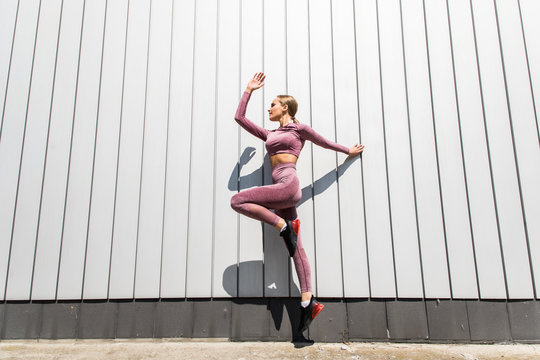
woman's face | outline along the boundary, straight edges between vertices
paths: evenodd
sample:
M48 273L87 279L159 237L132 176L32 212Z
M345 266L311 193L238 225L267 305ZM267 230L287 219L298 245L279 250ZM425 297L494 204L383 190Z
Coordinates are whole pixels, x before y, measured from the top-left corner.
M281 104L280 100L277 96L272 102L269 109L268 110L269 116L269 120L272 121L279 121L283 115L287 113L287 109Z

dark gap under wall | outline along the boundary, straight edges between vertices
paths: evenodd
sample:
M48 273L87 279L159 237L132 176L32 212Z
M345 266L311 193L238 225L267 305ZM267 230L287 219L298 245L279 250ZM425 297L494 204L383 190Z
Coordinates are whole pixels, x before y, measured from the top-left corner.
M365 299L320 299L325 308L304 335L297 333L296 328L300 314L298 299L289 298L235 298L231 299L172 299L150 300L33 302L5 302L0 304L0 339L104 339L127 338L221 338L233 341L293 341L301 342L309 339L319 342L379 341L445 343L449 342L470 343L515 342L540 343L540 301L441 300Z

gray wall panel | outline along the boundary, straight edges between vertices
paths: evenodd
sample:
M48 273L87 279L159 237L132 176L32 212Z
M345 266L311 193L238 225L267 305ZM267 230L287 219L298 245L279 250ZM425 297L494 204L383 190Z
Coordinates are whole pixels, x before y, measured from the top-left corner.
M415 216L416 206L414 195L410 140L410 131L408 123L407 100L404 67L401 21L400 1L379 1L378 5L381 67L381 77L384 129L388 171L388 179L392 237L392 242L394 251L397 297L423 297L423 288L419 255L418 233Z
M55 297L60 256L64 233L69 239L71 227L70 215L78 216L67 211L71 155L74 148L74 128L77 115L78 87L81 61L80 60L83 21L84 17L84 1L80 0L63 4L55 83L48 142L40 212L40 218L36 245L32 287L32 299L36 295L39 299ZM84 201L76 204L84 208ZM77 237L69 240L78 241ZM92 97L97 94L92 93Z
M149 36L148 74L145 116L145 129L143 149L141 184L141 193L137 250L135 286L135 298L158 298L160 293L159 289L162 251L165 174L167 143L169 93L170 57L172 10L172 1L152 1Z
M61 1L42 3L36 43L34 65L32 75L32 86L29 97L27 120L19 180L19 187L13 238L15 242L35 241L37 235L46 151L47 149L48 132L51 114L51 108L60 21L60 15ZM49 294L54 297L54 285L48 286Z
M520 11L524 40L524 44L527 57L527 62L529 73L529 79L533 98L532 98L534 109L534 116L536 120L536 128L537 134L540 140L538 109L540 102L540 24L535 20L537 14L540 14L540 2L528 0L522 0L517 3L520 5ZM540 236L529 236L529 243L532 262L532 269L535 282L534 287L538 289L540 282L540 246ZM537 222L527 225L532 230Z
M456 103L448 20L444 1L425 2L427 36L430 61L430 71L435 128L441 185L442 198L452 283L453 295L460 298L473 298L477 296L476 273L474 262L473 248L469 217L460 130Z
M197 3L195 15L194 64L193 75L193 109L191 135L193 140L191 148L189 214L187 266L186 297L200 297L207 296L211 293L212 269L212 249L214 233L211 225L213 221L214 155L215 137L216 103L216 87L217 35L216 31L217 23L217 0L206 0Z
M113 298L132 298L134 293L134 276L138 230L142 150L145 110L150 6L149 1L129 1L125 67L124 72L123 109L122 113L117 178L117 184L109 287L109 296Z
M540 181L540 150L532 94L530 90L530 81L523 41L516 41L523 35L517 2L503 1L496 1L501 49L501 53L505 68L505 81L509 103L510 117L514 144L525 225L526 239L521 238L519 242L515 239L503 242L503 248L507 273L508 290L510 298L530 298L533 294L532 282L527 240L536 243L540 240L540 223L536 220L540 219L540 189L538 185Z
M339 192L338 196L342 255L342 265L344 296L349 297L369 297L369 286L364 219L363 185L361 161L346 160L346 155L339 153L338 158L338 186ZM336 134L337 142L348 147L361 143L360 137L357 86L357 78L351 74L356 73L355 34L355 17L353 1L333 1L332 6L332 26L334 61L334 76L335 88L339 90L340 96L335 97Z
M74 299L80 298L83 285L83 277L88 227L94 154L96 143L96 132L101 72L105 9L106 1L85 2L84 17L84 26L82 30L81 50L76 103L69 170L69 181L67 191L65 223L64 228L58 278L58 292L62 294L63 298ZM38 291L34 286L33 299L46 299L51 296L44 290ZM34 281L36 285L47 282L40 279L36 273ZM51 287L45 284L45 288Z
M36 237L25 237L25 241L18 241L13 248L13 230L14 214L18 189L18 180L29 94L39 10L39 4L36 0L21 3L16 21L19 29L15 31L12 53L12 62L9 75L11 83L7 84L0 133L0 162L2 166L2 175L0 179L0 238L2 246L1 258L2 279L1 283L5 290L10 285L6 283L10 265L12 261L19 262L18 253L23 259L26 252L32 253L29 257L33 259L33 249ZM21 260L21 272L17 267L13 269L17 277L20 277L21 291L17 291L17 297L28 299L31 273L28 276L28 261Z
M317 292L319 296L339 297L343 296L343 276L341 266L341 235L339 231L339 210L336 166L337 162L337 154L317 146L313 146L313 173L315 181L329 174L323 181L314 183L314 214L317 284ZM334 86L332 30L331 1L310 2L310 32L312 124L314 130L329 140L336 141L335 126L335 97Z
M169 121L165 196L165 203L161 273L161 297L181 297L185 296L187 249L188 206L189 192L189 169L190 159L192 103L192 84L195 1L174 1L173 6L174 14L172 30L172 36L169 113Z
M491 164L488 150L481 91L480 87L470 5L469 0L462 0L449 3L449 14L451 29L456 89L463 150L469 202L472 232L476 258L477 274L481 292L487 291L486 287L502 296L505 292L504 274L499 243L498 222L493 192L493 185L491 177Z
M15 271L13 281L17 276L31 277L36 276L35 286L32 286L32 293L35 289L40 297L40 287L48 293L44 297L54 298L55 294L61 245L64 227L65 206L69 167L69 162L78 77L81 24L83 13L83 1L64 4L58 54L55 84L55 90L51 113L51 121L48 138L45 172L43 182L43 194L41 200L37 239L29 237L14 241L18 244L35 242L35 249L25 251L20 253L12 252L12 265ZM8 285L8 292L13 291L26 281L22 279L13 282L12 286Z
M97 124L91 199L84 273L84 280L83 297L87 299L106 298L108 294L109 276L114 215L119 138L122 109L123 81L127 22L128 0L107 2L105 29L102 60L100 97ZM72 297L72 289L67 287L58 290L58 299Z
M425 296L429 298L450 298L450 289L445 235L440 193L440 180L438 174L438 165L434 130L427 48L424 10L422 0L402 2L403 34L409 120L414 177L414 181L419 240L421 247L422 272L423 276Z
M490 1L478 1L473 3L473 12L484 108L488 138L489 150L491 154L494 190L499 221L499 227L502 251L509 241L524 245L525 239L525 232L523 220L523 216L515 157L505 85L494 4ZM490 283L480 283L481 298L498 298L504 296L500 288ZM503 250L502 254L505 265L505 280L508 281L506 258ZM507 283L507 296L515 296L510 294ZM530 284L530 278L522 283ZM496 278L489 278L485 280L490 281Z
M216 133L220 135L216 136L215 161L214 167L215 175L214 189L215 193L213 263L212 297L237 297L238 227L238 215L230 208L230 198L236 193L238 185L238 169L234 166L238 159L238 145L239 131L238 126L234 120L234 116L240 92L240 76L238 67L232 67L228 64L238 64L240 53L240 0L230 2L219 2L218 62L217 75Z
M370 295L374 297L396 297L394 254L392 244L387 179L387 165L383 124L380 71L379 41L378 37L379 27L377 17L377 1L355 2L358 73L358 79L360 116L360 129L366 149L362 159L364 175L366 230L370 285Z

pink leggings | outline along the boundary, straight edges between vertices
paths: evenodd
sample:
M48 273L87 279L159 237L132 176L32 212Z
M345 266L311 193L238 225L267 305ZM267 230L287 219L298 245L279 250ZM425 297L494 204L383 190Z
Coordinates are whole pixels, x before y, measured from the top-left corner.
M274 226L278 223L280 217L287 220L293 220L297 218L296 204L301 200L301 191L299 185L299 181L296 175L296 167L294 163L283 163L275 166L272 170L272 174L273 184L245 190L234 195L231 199L231 207L239 213ZM301 292L311 292L311 274L310 267L299 233L297 239L297 248L293 258L297 274L300 282ZM269 210L274 209L275 213Z

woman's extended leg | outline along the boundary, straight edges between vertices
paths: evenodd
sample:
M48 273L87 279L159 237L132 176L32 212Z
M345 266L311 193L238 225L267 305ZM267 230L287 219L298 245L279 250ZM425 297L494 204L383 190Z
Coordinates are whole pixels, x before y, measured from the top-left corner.
M300 284L302 296L302 301L309 301L312 295L311 280L311 274L310 265L301 241L300 231L297 235L297 242L296 251L293 257L293 260ZM297 214L296 207L291 207L289 208L276 210L276 215L287 220L293 220L297 218Z
M299 280L301 289L301 314L298 332L304 332L315 318L325 306L314 299L311 288L311 274L309 262L301 241L300 232L297 233L297 246L293 259ZM276 213L285 219L290 220L297 218L296 206L286 209L276 210Z

